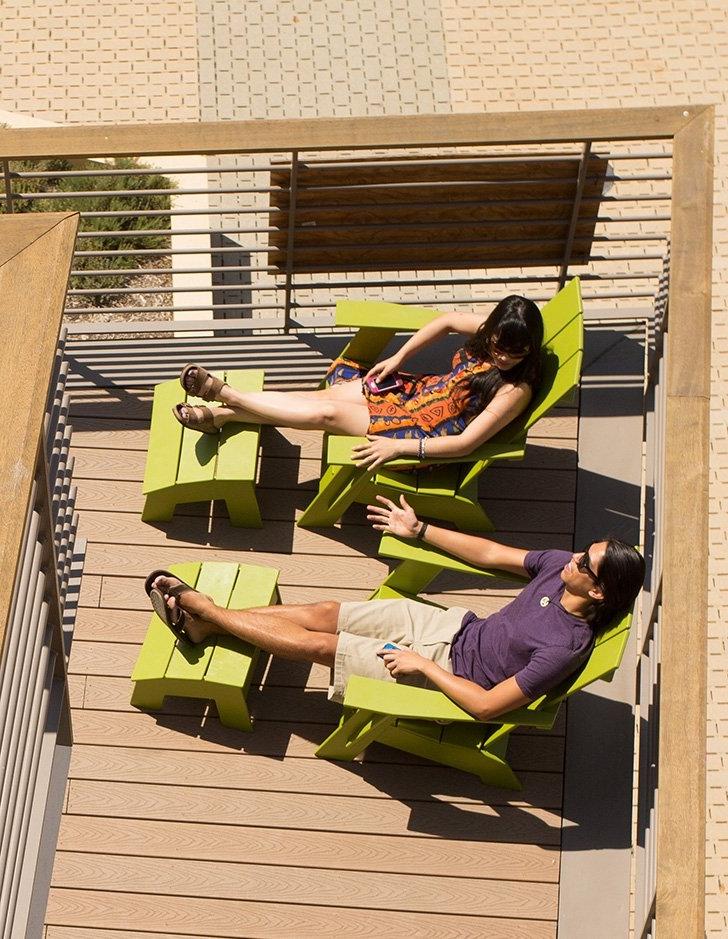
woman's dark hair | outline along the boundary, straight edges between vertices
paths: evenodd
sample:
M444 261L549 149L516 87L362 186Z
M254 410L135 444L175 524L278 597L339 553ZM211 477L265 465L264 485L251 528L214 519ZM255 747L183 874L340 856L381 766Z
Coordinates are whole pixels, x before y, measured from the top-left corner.
M526 382L533 391L537 388L541 377L541 348L543 341L543 321L539 310L534 302L518 295L510 295L501 300L475 334L465 345L466 352L485 360L490 360L492 345L507 353L518 355L527 352L525 358L505 373L495 368L471 377L468 390L475 398L478 410L482 410L506 381L515 385Z
M634 547L618 539L606 539L607 547L599 569L598 583L602 590L604 598L597 606L591 620L592 624L599 629L604 628L619 613L623 613L630 609L643 584L645 573L645 562L643 557Z

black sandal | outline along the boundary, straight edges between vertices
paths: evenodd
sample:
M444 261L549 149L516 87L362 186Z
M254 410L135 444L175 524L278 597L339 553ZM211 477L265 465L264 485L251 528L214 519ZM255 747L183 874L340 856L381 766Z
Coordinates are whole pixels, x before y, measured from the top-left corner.
M158 588L153 585L155 580L160 576L176 578L180 583L166 592L171 596L177 596L185 590L191 590L195 589L167 570L159 569L149 574L145 582L145 591L149 597L155 613L162 622L169 628L176 638L190 644L195 644L188 635L184 627L184 623L187 615L179 606L171 608L167 605L164 593Z

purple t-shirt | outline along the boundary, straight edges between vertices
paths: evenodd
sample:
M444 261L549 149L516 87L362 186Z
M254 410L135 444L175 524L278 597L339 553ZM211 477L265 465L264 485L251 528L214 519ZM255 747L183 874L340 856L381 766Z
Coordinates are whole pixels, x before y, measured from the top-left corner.
M565 611L559 604L565 587L559 574L572 555L564 550L530 551L524 560L524 567L532 579L514 600L497 612L482 620L470 611L464 618L460 629L452 639L451 660L454 674L468 679L488 689L513 675L524 696L533 699L554 687L580 666L590 653L594 637L593 629L588 622ZM541 605L543 597L550 598L548 603Z

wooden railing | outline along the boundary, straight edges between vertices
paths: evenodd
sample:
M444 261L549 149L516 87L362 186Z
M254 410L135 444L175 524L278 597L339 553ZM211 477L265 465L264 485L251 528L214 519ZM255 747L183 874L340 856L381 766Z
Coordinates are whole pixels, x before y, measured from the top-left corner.
M636 883L636 934L702 938L704 932L705 780L708 464L713 108L692 107L351 119L230 122L211 124L125 125L0 131L0 161L61 157L75 158L166 155L287 154L292 168L304 152L444 147L532 147L565 142L587 156L596 142L672 143L671 255L668 317L660 323L650 382L656 409L648 415L648 456L655 507L649 542L651 578L646 596L641 711L646 724L643 730L644 758L639 783L643 807ZM13 542L8 570L15 569L32 479L31 444L21 469L23 510L10 515ZM18 439L38 433L40 417L36 411L13 422ZM294 256L296 231L289 214L289 232L283 242L287 259ZM555 283L569 276L567 259L545 278ZM289 264L285 286L287 327L294 264ZM563 248L573 243L578 214L576 204ZM0 606L7 612L11 598L0 584ZM583 196L583 186L576 185L575 201Z
M68 399L64 392L63 337L59 335L66 287L77 226L77 215L53 215L0 219L0 319L3 324L6 399L0 467L0 511L3 521L0 539L3 578L0 584L0 807L0 936L41 936L46 895L71 742L66 662L73 597L69 587L79 573L69 451Z
M639 738L637 843L635 847L635 935L643 939L657 935L704 936L705 827L705 753L707 674L708 490L710 360L713 113L708 108L674 136L673 226L671 254L656 302L646 401L646 550L649 577L643 596L641 649L638 678Z
M193 125L0 131L0 210L9 213L33 213L59 206L80 208L81 220L67 305L69 332L88 328L74 317L93 313L98 333L171 330L200 329L199 319L215 318L215 330L245 327L254 318L257 330L331 325L336 300L342 295L455 308L485 309L501 298L506 281L535 300L548 300L565 282L569 269L578 265L585 301L603 308L627 297L648 310L669 232L672 155L668 129L682 112L624 112L627 131L612 139L601 137L602 117L586 111L570 114L568 123L537 118L545 136L525 135L523 115L504 115L500 126L487 115L292 122L263 121ZM648 146L634 145L638 125L656 130Z

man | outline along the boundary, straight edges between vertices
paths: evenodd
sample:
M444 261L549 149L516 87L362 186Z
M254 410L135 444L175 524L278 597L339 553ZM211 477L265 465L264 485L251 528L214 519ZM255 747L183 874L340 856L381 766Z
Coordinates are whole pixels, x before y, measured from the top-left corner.
M399 506L379 495L379 505L367 507L373 527L405 538L421 540L479 567L499 569L532 578L516 599L484 620L465 608L438 609L412 600L336 601L228 611L165 572L153 572L146 583L155 610L177 635L195 644L215 633L230 633L276 656L325 664L333 670L331 698L342 701L349 676L356 674L437 688L478 719L485 721L532 701L576 670L588 657L597 631L634 602L644 579L644 559L630 546L612 539L591 543L584 552L530 551L421 522L402 496Z

